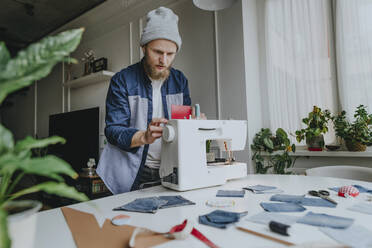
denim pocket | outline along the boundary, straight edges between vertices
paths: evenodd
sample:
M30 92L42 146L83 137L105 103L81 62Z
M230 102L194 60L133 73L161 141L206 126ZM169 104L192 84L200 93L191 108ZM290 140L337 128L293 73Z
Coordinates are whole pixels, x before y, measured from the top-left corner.
M234 223L239 221L241 217L247 215L247 212L238 213L234 212L230 212L221 210L216 210L206 215L200 216L199 217L199 223L219 228L226 228L228 224Z

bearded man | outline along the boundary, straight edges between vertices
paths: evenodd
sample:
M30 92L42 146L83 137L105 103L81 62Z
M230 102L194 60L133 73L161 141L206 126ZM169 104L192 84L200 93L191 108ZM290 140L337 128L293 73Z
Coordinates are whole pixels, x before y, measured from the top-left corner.
M181 71L172 68L172 64L178 51L181 47L181 39L178 29L178 16L174 14L172 10L164 7L160 7L147 13L147 22L142 34L140 42L144 56L141 61L122 70L112 77L106 100L106 120L105 135L108 142L101 156L98 167L97 172L112 193L117 194L151 186L160 183L159 172L160 162L162 127L170 116L171 105L191 105L187 79Z

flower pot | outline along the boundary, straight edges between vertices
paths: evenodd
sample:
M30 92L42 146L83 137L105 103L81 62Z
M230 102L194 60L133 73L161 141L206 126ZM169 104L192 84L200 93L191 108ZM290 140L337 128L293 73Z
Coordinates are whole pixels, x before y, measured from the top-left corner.
M21 201L14 201L6 204L5 209L9 212L8 219L8 229L10 238L12 243L11 248L23 248L34 247L34 241L36 230L36 215L35 213L39 211L41 207L41 203L37 201L27 200Z
M322 151L322 150L324 146L324 136L322 135L318 135L320 136L316 136L309 139L306 139L306 143L308 148L308 150L313 151Z
M346 148L347 146L348 151L365 151L366 149L366 145L360 143L360 142L349 140L345 140Z

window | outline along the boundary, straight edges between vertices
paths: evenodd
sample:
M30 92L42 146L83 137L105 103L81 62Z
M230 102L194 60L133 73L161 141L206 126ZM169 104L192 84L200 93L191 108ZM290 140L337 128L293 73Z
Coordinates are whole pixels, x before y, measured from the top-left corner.
M323 109L330 109L333 114L344 108L349 114L353 114L355 107L361 104L367 105L372 112L372 14L372 0L339 0L335 1L327 0L266 0L264 4L264 49L263 78L264 100L263 105L267 113L268 119L266 124L273 130L280 127L292 133L302 127L301 121L312 109L315 104ZM327 143L332 142L334 138L332 132L325 137Z

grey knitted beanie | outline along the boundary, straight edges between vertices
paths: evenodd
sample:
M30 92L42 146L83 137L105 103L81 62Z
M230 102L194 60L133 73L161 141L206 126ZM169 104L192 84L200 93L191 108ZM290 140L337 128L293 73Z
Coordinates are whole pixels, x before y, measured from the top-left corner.
M179 50L180 50L182 42L178 29L178 17L170 8L160 7L156 9L151 11L147 15L147 21L146 26L143 31L141 36L140 45L142 46L148 43L153 40L160 39L166 39L175 42Z

